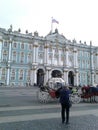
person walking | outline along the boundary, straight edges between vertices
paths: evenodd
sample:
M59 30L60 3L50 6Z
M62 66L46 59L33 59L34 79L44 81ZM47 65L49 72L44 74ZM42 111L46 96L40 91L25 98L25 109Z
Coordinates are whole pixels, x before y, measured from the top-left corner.
M71 104L70 99L70 95L71 93L67 86L62 86L62 87L59 92L60 100L61 108L61 112L62 124L64 124L65 120L65 110L66 112L66 124L69 124L69 113Z

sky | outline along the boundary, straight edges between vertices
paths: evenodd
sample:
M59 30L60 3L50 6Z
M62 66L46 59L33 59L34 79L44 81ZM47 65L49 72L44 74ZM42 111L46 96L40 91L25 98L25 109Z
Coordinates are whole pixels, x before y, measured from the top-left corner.
M59 23L60 24L54 23L53 24L53 31L54 31L56 27L61 35L62 33L67 39L71 40L76 39L77 43L78 42L81 40L84 44L85 40L88 45L89 45L91 40L93 46L98 46L98 0L0 0L0 28L3 28L8 29L12 23L13 28L13 32L15 29L16 31L20 28L21 29L21 33L25 33L25 32L27 29L30 34L32 32L33 34L36 30L38 32L40 36L45 36L50 32L51 28L51 21L52 17L58 21Z

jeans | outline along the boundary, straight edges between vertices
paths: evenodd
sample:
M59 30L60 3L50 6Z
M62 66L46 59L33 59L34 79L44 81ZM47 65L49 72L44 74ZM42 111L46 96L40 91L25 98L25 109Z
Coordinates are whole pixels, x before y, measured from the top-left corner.
M69 109L70 109L69 105L65 104L62 104L61 102L61 111L62 123L64 123L65 119L65 110L66 112L66 123L70 122L69 121Z

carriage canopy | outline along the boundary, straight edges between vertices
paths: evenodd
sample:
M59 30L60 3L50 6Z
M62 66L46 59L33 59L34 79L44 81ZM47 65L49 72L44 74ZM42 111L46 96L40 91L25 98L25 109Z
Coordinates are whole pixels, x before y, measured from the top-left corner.
M48 82L48 84L49 88L57 90L59 88L63 86L61 85L65 85L65 81L61 78L51 78Z

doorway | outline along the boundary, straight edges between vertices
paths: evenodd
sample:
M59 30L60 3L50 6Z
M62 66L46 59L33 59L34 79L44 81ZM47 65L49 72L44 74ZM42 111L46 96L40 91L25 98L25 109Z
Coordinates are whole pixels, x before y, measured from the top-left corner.
M37 74L37 85L39 86L44 84L44 73L43 69L38 69Z
M72 71L69 71L68 77L68 81L69 85L74 86L74 75Z

